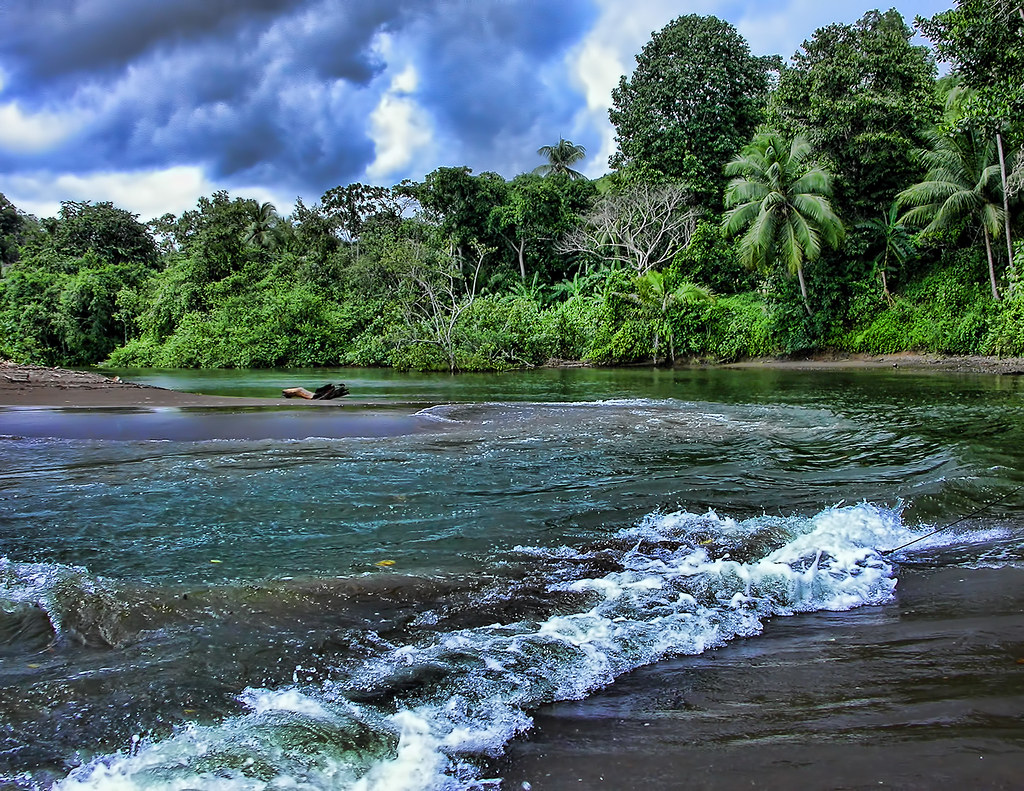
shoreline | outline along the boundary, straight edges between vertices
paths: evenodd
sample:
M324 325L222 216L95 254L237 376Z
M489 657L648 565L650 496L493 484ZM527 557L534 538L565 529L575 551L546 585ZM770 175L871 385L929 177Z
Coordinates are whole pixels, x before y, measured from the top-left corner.
M818 353L806 356L757 358L729 363L711 364L708 367L742 368L767 368L783 370L837 370L887 368L934 371L948 373L1007 375L1024 375L1024 358L1016 357L999 358L976 355L944 355L910 352L899 352L890 354L839 353Z
M107 377L97 373L61 368L19 364L0 359L0 407L72 408L135 407L255 407L336 408L342 406L342 400L318 401L299 399L214 396L190 393L123 381L118 377Z
M282 407L309 408L340 407L346 399L314 401L298 399L221 396L202 395L129 382L97 373L54 367L19 364L0 359L0 407L74 408L131 407ZM798 357L769 357L723 363L699 362L677 363L674 369L711 368L810 371L831 371L885 368L958 374L1005 375L1024 375L1024 358L1004 358L973 356L947 356L902 352L882 355L827 353ZM558 368L585 367L585 363L560 360L545 367Z
M1022 676L1024 624L1020 607L1024 569L905 568L891 603L845 611L820 611L770 619L759 637L737 640L693 656L671 658L639 668L581 700L550 703L533 713L534 727L511 745L495 766L511 788L557 791L573 788L643 788L647 791L671 791L687 778L686 788L717 791L756 787L771 790L841 788L933 789L951 784L980 789L1017 789L1023 749L1014 726L1024 691Z

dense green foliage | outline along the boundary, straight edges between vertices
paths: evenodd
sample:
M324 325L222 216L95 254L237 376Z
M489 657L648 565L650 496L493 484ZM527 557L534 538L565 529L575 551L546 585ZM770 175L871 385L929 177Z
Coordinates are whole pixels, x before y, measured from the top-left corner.
M747 142L763 114L770 70L777 67L777 59L751 56L748 45L732 25L712 16L689 15L680 17L655 34L637 57L637 65L631 77L623 77L612 95L613 106L610 113L619 149L611 164L616 167L631 165L650 168L687 184L713 209L721 194L723 165Z
M833 24L818 30L794 56L792 65L782 70L779 83L770 100L769 123L785 134L806 136L836 179L836 208L852 222L864 219L892 202L896 194L921 174L913 152L922 146L924 131L938 119L935 85L936 65L928 48L910 44L913 32L895 9L885 12L871 11L853 25Z
M831 25L816 32L790 62L754 56L733 27L713 17L682 16L654 35L617 89L611 114L619 148L613 172L595 182L579 176L585 150L567 140L538 148L538 169L507 180L498 174L448 166L392 187L341 184L284 217L270 204L216 192L179 216L166 215L147 223L108 203L65 203L56 217L36 220L0 196L0 356L42 364L227 367L360 365L448 371L511 369L567 359L617 365L832 351L1024 354L1024 291L1016 282L1024 264L1020 206L1024 169L1021 93L1024 57L1024 14L1009 0L964 0L954 10L917 22L954 69L938 81L931 50L911 44L912 31L896 11L870 12L853 25Z

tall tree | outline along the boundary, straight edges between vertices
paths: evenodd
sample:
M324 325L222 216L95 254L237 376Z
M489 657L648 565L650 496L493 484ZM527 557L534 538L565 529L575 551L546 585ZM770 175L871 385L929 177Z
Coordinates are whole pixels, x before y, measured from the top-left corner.
M1013 260L1011 199L1024 175L1024 125L1021 120L1024 115L1024 5L1018 0L959 0L955 8L936 15L930 19L918 18L918 23L925 35L932 40L940 56L952 65L952 74L963 79L971 93L961 98L957 128L975 127L994 137L999 158L1004 217L1003 228L1010 267ZM1009 170L1004 147L1007 140L1019 146L1016 171Z
M570 141L560 138L559 143L553 146L547 145L538 148L537 154L547 159L547 163L535 168L534 173L544 176L564 175L573 180L577 180L587 178L582 174L571 167L586 156L586 150L584 146L574 144Z
M952 64L953 73L962 77L971 88L991 94L992 98L1005 104L1007 110L1024 111L1024 8L1019 0L958 0L955 8L938 14L931 18L918 18L917 22L922 31L934 44L937 52L943 60Z
M797 276L806 312L811 315L804 275L804 265L819 259L824 245L835 248L842 242L844 230L829 201L832 191L830 174L814 163L810 142L799 136L790 140L778 133L768 132L760 135L725 167L726 175L733 177L726 190L726 205L729 209L723 219L724 230L731 235L741 234L739 246L741 260L748 268L764 270L781 263L788 273Z
M654 269L659 269L688 244L703 211L695 206L693 194L675 184L654 185L639 183L622 192L612 192L603 196L582 221L565 236L560 245L561 251L584 253L615 265L634 269L641 276Z
M253 201L249 213L250 221L245 230L243 242L264 249L273 249L277 247L280 240L277 227L279 220L275 207L271 202L258 203Z
M441 167L426 175L423 182L400 185L396 190L413 198L418 202L425 220L438 227L441 236L453 241L457 247L466 249L467 254L473 242L490 244L488 220L493 209L505 200L508 185L501 176L492 172L484 172L475 177L469 167Z
M326 191L321 198L321 204L325 213L330 217L344 241L357 244L366 224L372 219L383 217L392 222L397 222L402 215L404 206L401 199L393 188L389 188L357 183L335 187Z
M612 167L636 166L652 168L683 182L698 193L704 202L719 203L723 184L722 167L747 141L761 119L771 71L778 69L778 58L751 56L748 44L731 24L712 16L686 15L679 17L653 36L636 58L637 67L631 76L622 78L613 93L610 120L615 127L618 152L611 160Z
M259 205L252 199L239 198L231 199L227 191L219 190L209 197L203 196L198 199L197 208L183 212L176 220L174 234L176 245L190 260L189 279L198 284L216 281L243 268L254 251L243 242L253 221L253 208Z
M834 176L835 204L844 215L851 214L862 219L874 217L881 207L890 205L898 192L921 176L914 152L923 145L925 131L937 120L939 109L934 98L935 62L928 48L910 43L914 32L895 9L884 12L870 11L853 25L834 24L818 29L792 58L792 66L783 69L768 109L768 125L788 136L805 135Z
M527 261L538 267L546 267L549 271L544 275L561 279L565 274L564 269L558 265L559 254L555 247L559 239L579 222L579 213L590 206L590 199L595 189L587 180L571 182L562 179L543 178L535 174L521 174L509 183L505 201L493 209L490 216L490 224L514 252L522 280L527 281Z
M903 217L904 224L922 226L924 235L955 228L965 223L974 223L982 234L988 263L990 285L993 299L1000 300L991 239L1000 232L1003 222L1003 203L995 141L974 128L948 134L933 132L930 136L931 148L922 153L922 158L928 169L925 180L903 191L898 197L899 206L909 209Z
M62 202L58 217L45 221L49 233L45 243L61 256L71 259L78 259L90 251L103 261L112 264L135 263L151 266L156 263L158 255L157 246L147 227L138 220L138 216L115 206L111 202L68 201Z

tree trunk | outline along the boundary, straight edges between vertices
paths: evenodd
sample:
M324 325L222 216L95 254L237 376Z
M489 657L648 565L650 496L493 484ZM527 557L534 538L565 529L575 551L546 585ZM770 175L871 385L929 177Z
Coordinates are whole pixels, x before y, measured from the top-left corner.
M879 268L879 272L883 298L890 307L895 304L888 288L887 280L888 250L887 246L882 263Z
M890 306L894 306L894 301L888 288L886 270L884 266L880 270L880 277L882 288L882 293L884 301Z
M813 315L810 306L802 266L797 265L797 272L800 289L804 304L805 309L809 317Z
M516 247L521 275L523 281L526 282L525 252L525 240L522 240Z
M1012 289L1014 270L1014 258L1010 222L1009 201L1005 160L1002 137L1000 132L996 132L996 139L999 158L1004 214L1004 221L1005 233L1008 255L1008 267L1011 277L1011 284L1010 288Z
M982 228L985 242L989 271L992 294L994 300L999 301L1001 298L997 286L993 255L989 233L984 225Z

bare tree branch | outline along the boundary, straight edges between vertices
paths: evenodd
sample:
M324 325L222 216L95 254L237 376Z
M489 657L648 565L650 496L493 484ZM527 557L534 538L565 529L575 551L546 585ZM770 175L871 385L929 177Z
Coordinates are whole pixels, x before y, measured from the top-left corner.
M680 186L643 184L623 193L603 197L583 222L563 238L557 249L565 253L589 253L636 270L641 275L660 267L672 259L676 252L688 245L702 211L692 205L692 194Z
M456 371L459 341L457 329L460 319L476 300L479 273L486 256L494 250L477 243L472 243L474 260L465 260L461 252L452 245L441 261L433 260L429 255L412 254L404 275L415 296L404 304L404 309L408 326L417 335L409 339L407 343L426 344L438 347L445 356L450 371ZM417 333L418 328L425 332Z

